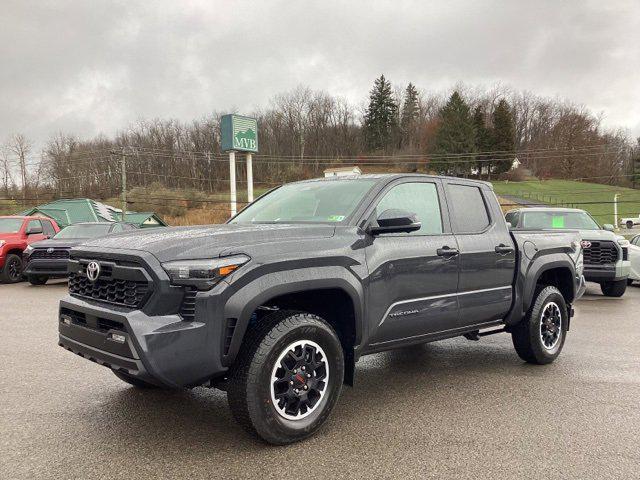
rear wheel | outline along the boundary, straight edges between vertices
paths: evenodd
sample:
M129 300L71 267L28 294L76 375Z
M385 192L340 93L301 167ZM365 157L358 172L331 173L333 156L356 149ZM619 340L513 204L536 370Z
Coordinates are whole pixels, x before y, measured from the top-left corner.
M513 328L512 335L513 344L519 356L528 363L539 364L547 364L553 362L560 353L563 347L568 326L568 310L564 298L556 287L548 286L539 290L531 308L524 319Z
M313 435L326 420L336 403L341 390L344 373L344 360L342 346L333 329L322 318L306 313L287 311L280 311L262 319L256 327L248 332L229 377L228 390L228 401L234 417L246 430L257 435L269 443L281 445L295 442Z
M602 292L605 296L612 297L619 297L623 296L626 290L628 284L628 280L621 280L617 281L613 281L603 282L600 284Z
M4 267L0 275L0 280L4 283L15 283L20 281L23 267L22 263L22 259L18 255L14 254L9 254L6 258Z
M28 281L33 285L45 285L48 280L48 276L40 275L29 275L28 277Z
M627 220L626 225L628 229L633 229L634 226L634 222L630 221L628 221Z
M123 372L112 370L116 377L125 382L135 387L142 389L155 389L160 388L153 384L145 382L139 379L129 375Z

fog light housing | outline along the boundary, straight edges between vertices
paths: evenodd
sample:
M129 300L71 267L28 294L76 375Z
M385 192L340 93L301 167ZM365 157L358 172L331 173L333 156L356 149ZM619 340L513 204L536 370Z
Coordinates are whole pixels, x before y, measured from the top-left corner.
M71 317L68 315L62 314L64 315L60 315L60 320L63 324L67 325L71 325L72 321Z
M111 333L108 337L109 339L118 343L122 343L123 345L126 341L126 339L125 335L115 333Z

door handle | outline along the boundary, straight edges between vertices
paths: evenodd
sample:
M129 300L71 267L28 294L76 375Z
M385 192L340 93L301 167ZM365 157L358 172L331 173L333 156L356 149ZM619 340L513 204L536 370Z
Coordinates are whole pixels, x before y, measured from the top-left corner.
M443 247L436 250L437 255L443 257L447 258L459 255L460 251L456 248L450 248L447 246L443 246Z
M505 244L501 244L495 247L495 252L499 254L504 255L509 254L514 252L514 248L513 247L504 245Z

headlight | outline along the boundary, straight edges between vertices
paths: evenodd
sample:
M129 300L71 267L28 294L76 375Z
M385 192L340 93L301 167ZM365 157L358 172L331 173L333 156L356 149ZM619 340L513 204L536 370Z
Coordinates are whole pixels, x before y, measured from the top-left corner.
M29 245L24 249L23 253L26 255L30 255L31 253L34 249L31 245Z
M630 242L628 240L624 239L618 239L617 242L620 246L629 246L630 244Z
M162 266L169 276L172 284L177 285L194 286L201 290L208 290L218 283L222 279L250 260L249 256L243 255L232 256L214 259L182 260L163 263Z

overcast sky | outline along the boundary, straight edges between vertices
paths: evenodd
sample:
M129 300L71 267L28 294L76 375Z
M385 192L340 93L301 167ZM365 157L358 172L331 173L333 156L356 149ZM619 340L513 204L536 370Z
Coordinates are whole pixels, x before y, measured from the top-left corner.
M301 84L342 96L360 105L376 77L383 73L396 85L412 82L422 89L443 90L457 83L491 85L497 82L540 94L568 98L604 115L606 126L627 128L633 137L640 135L640 0L553 1L385 1L208 1L50 1L0 0L0 143L13 133L21 132L40 145L58 131L87 137L100 133L110 134L141 118L176 118L187 120L234 108L242 112L266 105L272 96Z

